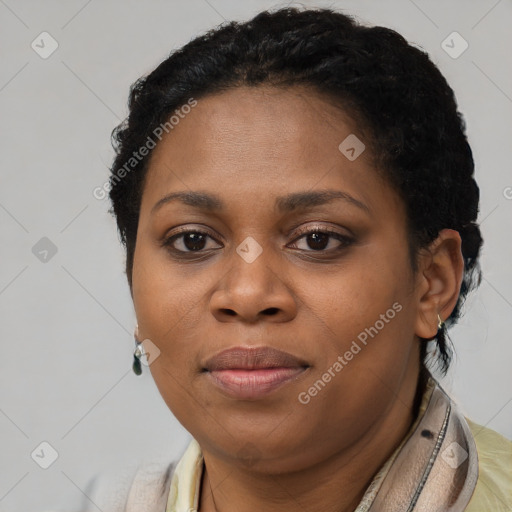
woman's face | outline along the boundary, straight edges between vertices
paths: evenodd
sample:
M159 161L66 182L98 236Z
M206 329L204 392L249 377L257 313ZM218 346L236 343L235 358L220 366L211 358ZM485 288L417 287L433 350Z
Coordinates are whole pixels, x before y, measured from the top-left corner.
M132 292L141 339L149 339L161 351L149 367L167 406L206 451L231 462L242 459L278 471L309 466L354 445L391 418L409 418L419 370L419 345L414 333L418 313L418 296L408 257L404 204L371 166L368 147L358 156L365 142L351 121L341 111L306 89L241 88L202 98L153 150L143 193L134 259ZM243 349L270 347L294 356L286 358L247 355ZM211 197L196 200L162 199L177 192ZM242 347L242 351L219 359L217 367L207 361L224 350Z

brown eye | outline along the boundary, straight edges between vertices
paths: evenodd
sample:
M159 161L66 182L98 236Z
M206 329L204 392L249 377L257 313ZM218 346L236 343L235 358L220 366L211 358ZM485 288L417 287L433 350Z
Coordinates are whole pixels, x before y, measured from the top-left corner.
M304 239L306 247L301 248L297 247L298 249L310 252L316 252L334 250L343 248L349 246L353 241L352 239L335 231L326 229L313 228L306 231L299 237L294 240L294 245L297 245L297 241ZM339 244L334 243L334 247L329 247L330 243L332 246L332 240L337 241Z
M207 232L194 229L196 230L184 230L166 239L163 245L167 247L174 252L179 253L192 253L215 248L217 246L209 247L207 246L209 240L214 240L212 236Z
M199 233L190 232L182 235L183 237L183 244L186 248L186 249L191 251L195 251L203 249L206 244L206 235Z
M309 247L315 250L325 250L329 242L330 235L325 233L317 232L306 235L306 240Z

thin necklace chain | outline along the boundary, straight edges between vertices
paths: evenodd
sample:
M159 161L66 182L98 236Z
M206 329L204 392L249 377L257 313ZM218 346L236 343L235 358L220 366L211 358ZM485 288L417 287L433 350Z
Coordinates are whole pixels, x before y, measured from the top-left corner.
M215 501L212 488L211 485L211 481L209 477L207 475L209 487L210 488L210 492L211 494L214 507L214 511L217 512L218 512L218 510Z

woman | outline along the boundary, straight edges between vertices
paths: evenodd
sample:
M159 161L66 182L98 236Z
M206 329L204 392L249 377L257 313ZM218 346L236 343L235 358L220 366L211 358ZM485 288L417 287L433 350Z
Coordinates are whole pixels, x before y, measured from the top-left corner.
M263 12L247 23L231 23L200 36L172 55L132 87L129 118L115 130L116 154L109 190L122 242L127 250L126 272L137 316L135 371L140 374L140 360L146 362L166 404L193 438L181 460L154 471L140 471L125 496L117 493L120 511L282 511L512 511L511 443L497 433L466 420L429 372L426 365L438 362L445 373L451 358L445 329L457 321L466 293L480 282L478 258L482 241L477 220L479 191L473 176L474 164L453 92L428 56L388 28L359 26L352 18L328 9Z

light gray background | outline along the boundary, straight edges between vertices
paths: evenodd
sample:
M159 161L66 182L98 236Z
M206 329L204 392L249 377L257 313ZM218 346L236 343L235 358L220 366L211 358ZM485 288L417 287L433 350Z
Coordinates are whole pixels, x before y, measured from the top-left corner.
M56 1L0 0L0 49L1 164L0 211L1 233L0 297L2 353L0 361L0 432L1 438L0 511L74 510L86 499L83 493L90 478L101 470L126 467L142 460L177 458L190 438L167 409L147 370L141 378L131 374L134 314L123 270L124 256L106 201L95 200L91 191L105 182L113 155L109 132L127 114L126 101L130 83L159 63L171 50L226 19L246 19L264 8L285 4L261 0L117 1ZM481 194L480 220L485 241L482 258L484 277L480 290L468 300L465 317L451 333L458 355L444 384L471 419L512 438L512 384L511 377L512 279L511 252L512 187L511 160L512 67L510 62L512 7L510 0L448 1L371 1L303 2L307 6L332 6L358 16L362 21L393 28L428 51L455 91L467 123ZM48 59L42 59L30 46L43 30L49 32L60 46ZM32 460L31 453L45 440L58 452L58 459L45 471ZM457 60L449 56L440 45L451 32L458 31L470 46ZM40 238L49 237L59 251L44 264L31 251Z

